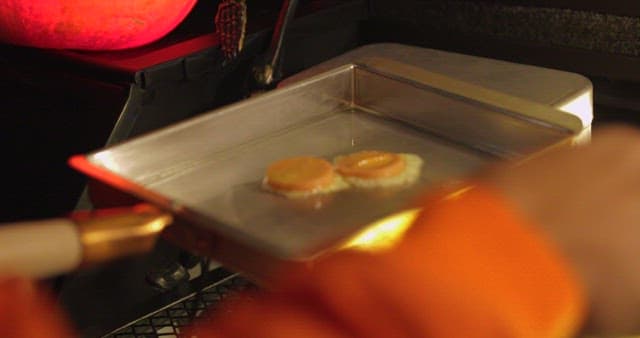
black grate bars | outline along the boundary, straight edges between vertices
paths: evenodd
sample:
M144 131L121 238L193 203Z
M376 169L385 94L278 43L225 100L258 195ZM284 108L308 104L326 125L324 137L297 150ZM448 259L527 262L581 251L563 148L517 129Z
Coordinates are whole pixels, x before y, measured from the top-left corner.
M102 338L184 338L181 334L184 327L191 323L194 319L207 320L212 310L224 299L232 295L242 291L256 288L249 281L239 276L235 276L218 283L210 286L190 297L185 299L180 302L158 311L126 327L120 329Z

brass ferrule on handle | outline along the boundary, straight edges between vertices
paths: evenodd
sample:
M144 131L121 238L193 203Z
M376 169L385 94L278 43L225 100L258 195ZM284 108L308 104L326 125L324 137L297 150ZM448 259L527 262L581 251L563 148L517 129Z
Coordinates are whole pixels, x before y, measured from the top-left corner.
M123 212L114 211L110 214L99 214L95 215L91 213L74 217L74 221L78 226L79 238L82 249L81 266L93 265L132 255L142 254L151 251L163 230L172 223L173 219L172 215L152 206L146 205L140 205Z
M46 278L66 273L83 266L92 265L132 255L149 252L154 246L161 233L172 221L171 215L151 206L140 205L130 208L75 213L71 218L63 218L0 224L0 274L22 276L32 278Z

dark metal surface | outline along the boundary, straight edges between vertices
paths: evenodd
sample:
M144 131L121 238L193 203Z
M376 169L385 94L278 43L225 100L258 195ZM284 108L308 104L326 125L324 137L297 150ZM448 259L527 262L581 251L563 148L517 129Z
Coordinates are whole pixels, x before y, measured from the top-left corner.
M235 275L208 286L193 294L165 307L161 308L138 320L103 337L104 338L190 338L183 335L185 327L195 320L206 322L211 320L211 315L224 300L240 292L256 288L252 283L240 276Z
M517 98L422 69L420 63L409 65L402 60L427 59L434 54L431 50L407 48L396 56L380 57L384 50L403 46L378 45L352 54L352 59L329 71L264 95L229 106L142 137L86 155L86 166L76 166L87 174L173 212L210 233L200 239L220 261L250 274L260 276L276 265L278 260L308 260L333 248L371 222L399 211L426 186L467 175L495 157L520 157L564 141L582 130L583 124L578 118L544 105ZM331 159L338 155L368 149L417 154L428 164L420 169L419 179L414 185L391 191L361 191L347 190L331 194L321 207L306 207L299 202L276 197L260 188L265 166L279 159L310 154ZM577 87L564 95L589 92L588 82L579 81ZM494 64L494 70L506 69L506 65ZM254 265L259 258L265 264Z

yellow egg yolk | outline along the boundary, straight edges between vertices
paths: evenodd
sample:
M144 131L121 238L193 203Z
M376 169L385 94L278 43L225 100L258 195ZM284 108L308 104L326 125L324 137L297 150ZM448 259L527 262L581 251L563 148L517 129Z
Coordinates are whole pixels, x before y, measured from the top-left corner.
M278 190L293 191L311 191L329 186L333 182L335 174L332 165L327 161L323 159L314 157L295 157L278 161L272 164L267 168L266 175L266 183L273 188Z
M377 151L363 151L340 157L336 161L336 170L341 174L345 176L353 176L363 178L378 178L391 177L400 174L405 169L406 164L403 158L399 154Z

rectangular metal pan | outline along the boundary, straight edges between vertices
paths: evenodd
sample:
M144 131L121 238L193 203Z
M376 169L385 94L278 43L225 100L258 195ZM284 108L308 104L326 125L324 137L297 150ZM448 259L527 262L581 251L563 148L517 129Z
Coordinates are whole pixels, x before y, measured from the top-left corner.
M538 151L570 140L583 128L578 118L552 108L460 81L391 59L372 57L365 62L345 64L287 87L224 108L115 146L73 159L72 165L86 174L168 210L199 228L214 234L224 252L220 260L245 270L255 269L255 260L269 257L278 260L307 260L335 247L373 221L403 209L412 198L434 183L457 179L498 158L521 158ZM260 187L265 168L274 161L287 157L304 155L319 156L331 160L336 156L360 150L378 150L418 154L424 161L419 182L409 188L383 191L341 191L320 199L306 201L290 200L265 191Z

